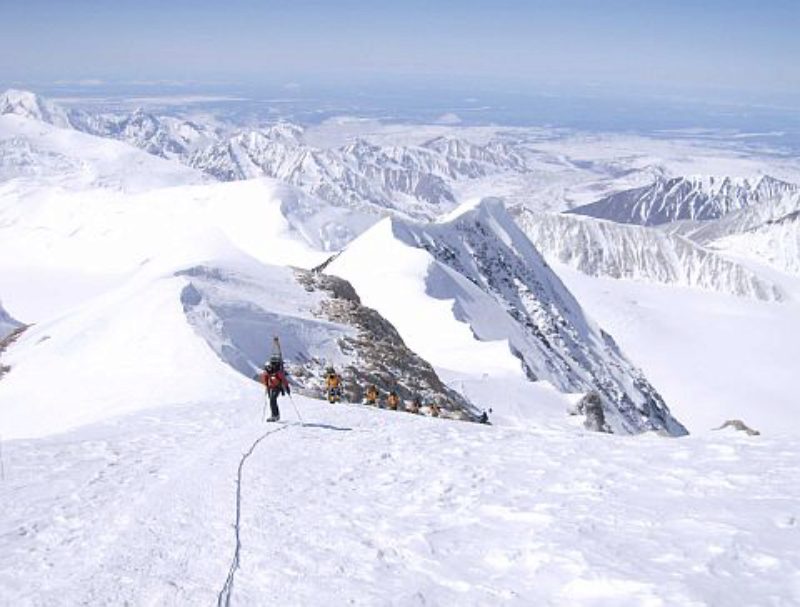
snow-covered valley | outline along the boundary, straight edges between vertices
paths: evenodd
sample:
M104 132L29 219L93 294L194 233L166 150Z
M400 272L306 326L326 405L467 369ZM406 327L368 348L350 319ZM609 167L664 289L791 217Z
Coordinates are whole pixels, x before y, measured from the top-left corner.
M0 97L0 604L439 605L800 605L800 486L796 376L800 327L799 162L720 145L540 129L384 124L343 119L303 126L279 123L245 129L140 110L119 116L65 109L18 90ZM254 380L279 335L293 396L279 399L284 422L266 425L263 388ZM369 383L425 404L422 415L365 407L360 402ZM330 364L343 375L347 405L324 403L323 371ZM762 434L712 429L738 418ZM586 402L596 402L604 421L592 426ZM486 410L491 425L472 423Z

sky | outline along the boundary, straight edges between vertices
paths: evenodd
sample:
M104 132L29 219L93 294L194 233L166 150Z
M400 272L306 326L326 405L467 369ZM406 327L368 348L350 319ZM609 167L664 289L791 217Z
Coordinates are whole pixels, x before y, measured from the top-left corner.
M472 81L501 86L535 87L550 86L703 94L715 92L773 101L800 96L800 0L458 0L385 2L378 0L225 0L93 0L0 0L0 80L21 82L74 81L85 82L171 80L209 82L307 81L326 80L345 86L350 82L427 82Z

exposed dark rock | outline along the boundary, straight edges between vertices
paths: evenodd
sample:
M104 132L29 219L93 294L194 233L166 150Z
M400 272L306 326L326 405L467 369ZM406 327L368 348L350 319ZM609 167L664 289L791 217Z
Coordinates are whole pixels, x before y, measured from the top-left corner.
M586 394L578 403L575 408L571 413L575 415L584 415L584 425L587 429L598 432L610 433L612 431L606 422L601 396L596 392L593 391Z
M17 340L28 327L28 324L17 328L4 338L0 340L0 357L9 346ZM0 362L0 379L11 370L11 367Z
M464 397L444 384L438 376L432 366L407 347L394 327L374 310L363 306L350 283L335 276L302 270L294 270L298 281L308 289L324 291L332 297L323 301L317 313L326 320L354 327L358 333L353 337L343 336L338 343L342 351L354 357L357 362L337 371L343 378L345 400L360 402L368 385L375 384L384 396L393 389L404 402L419 396L424 403L436 402L448 416L475 421L479 418L480 414ZM321 382L322 370L311 365L291 365L290 369L295 379L308 379L319 378L319 397L325 392Z

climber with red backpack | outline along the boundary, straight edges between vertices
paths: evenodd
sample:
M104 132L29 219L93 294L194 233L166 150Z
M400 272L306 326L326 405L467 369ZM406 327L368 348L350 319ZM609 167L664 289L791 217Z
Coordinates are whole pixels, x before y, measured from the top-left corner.
M280 413L277 402L278 395L291 394L290 387L283 368L282 359L277 356L272 356L260 376L260 380L265 386L267 395L269 399L270 409L271 416L265 421L272 422L280 421Z

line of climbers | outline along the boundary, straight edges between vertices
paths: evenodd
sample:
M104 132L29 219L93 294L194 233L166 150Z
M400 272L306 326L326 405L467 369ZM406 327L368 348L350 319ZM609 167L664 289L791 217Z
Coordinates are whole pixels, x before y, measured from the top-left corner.
M388 392L382 401L380 391L374 383L366 388L364 404L396 411L403 411L415 414L423 414L422 409L423 405L420 397L415 397L410 404L405 404L394 389ZM326 370L325 384L328 401L333 404L341 401L342 391L342 379L330 365ZM431 416L438 418L442 410L434 401L427 406Z
M291 392L284 368L282 358L275 354L265 366L263 371L259 376L260 382L264 384L269 401L271 415L266 421L274 422L280 420L280 414L277 402L278 396L286 394L291 396ZM424 414L422 399L418 396L414 397L410 403L405 403L394 389L385 394L385 399L381 399L381 392L374 383L366 388L364 404L396 411L402 411L414 414ZM325 380L326 395L329 403L333 404L341 402L343 393L342 379L332 366L326 367ZM439 417L442 411L439 405L432 401L427 406L428 414L433 417ZM488 424L488 414L484 412L477 421Z

